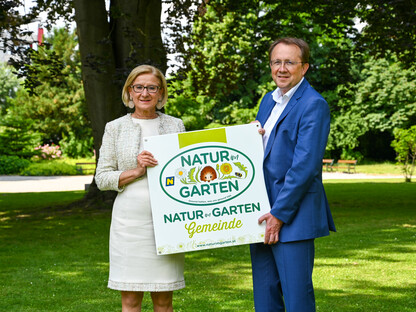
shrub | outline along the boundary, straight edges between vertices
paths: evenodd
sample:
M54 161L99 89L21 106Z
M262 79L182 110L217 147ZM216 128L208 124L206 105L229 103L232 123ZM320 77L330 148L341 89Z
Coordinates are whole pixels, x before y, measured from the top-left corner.
M42 146L35 147L35 150L40 151L40 155L42 158L47 160L61 158L62 153L59 145L51 144L52 145L46 144Z
M29 119L24 119L20 116L16 116L6 115L0 119L0 155L17 156L21 158L29 159L33 156L40 153L32 147L39 145L41 136L39 133L33 132L33 121Z
M406 182L410 182L413 174L416 163L416 125L406 129L400 129L398 128L394 130L394 134L395 138L391 144L397 154L397 158L398 164L402 164L402 169Z
M26 159L19 158L18 156L9 156L1 155L0 158L0 174L3 175L19 174L21 171L30 165L30 161Z
M83 139L77 138L73 132L70 132L68 136L63 135L63 139L59 142L61 146L61 149L64 155L68 157L74 158L87 157L91 157L93 154L93 137L90 135L86 135Z
M78 173L75 166L64 163L60 163L51 161L49 162L39 162L31 163L28 167L21 171L21 175L30 176L45 176L68 175L77 175Z
M340 159L351 160L356 160L359 162L361 162L364 157L361 153L361 152L350 149L343 149L342 153L341 154Z

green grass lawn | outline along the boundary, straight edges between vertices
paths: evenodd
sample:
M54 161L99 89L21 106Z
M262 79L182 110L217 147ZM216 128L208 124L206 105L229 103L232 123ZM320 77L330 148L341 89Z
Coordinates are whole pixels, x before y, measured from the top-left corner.
M111 211L83 211L77 207L69 209L59 205L71 202L82 197L84 192L71 192L0 194L0 311L120 311L120 294L106 288L108 269L108 237ZM352 181L330 181L325 186L337 227L338 232L316 240L316 257L314 274L317 308L321 312L338 311L388 312L416 311L416 183ZM253 311L251 272L248 245L187 253L185 276L187 287L174 293L174 311ZM145 295L143 311L152 311L149 295Z
M357 164L356 173L376 174L403 175L402 168L402 166L395 163L389 162L385 162L383 163L371 163Z
M373 175L396 175L403 176L402 166L394 162L374 162L366 161L368 162L362 161L364 162L358 162L356 166L356 173L361 173ZM336 161L333 169L334 172L346 172L347 170L345 166L342 166L342 168L337 168ZM323 167L323 172L326 172L326 166ZM353 172L353 169L350 171Z

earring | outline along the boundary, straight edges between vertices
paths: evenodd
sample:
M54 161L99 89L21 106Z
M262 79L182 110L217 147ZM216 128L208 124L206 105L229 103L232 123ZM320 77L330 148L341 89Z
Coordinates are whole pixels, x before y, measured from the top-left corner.
M160 110L163 106L162 103L162 99L159 99L157 103L156 108Z
M135 107L134 102L132 100L131 98L128 104L128 107L132 109Z

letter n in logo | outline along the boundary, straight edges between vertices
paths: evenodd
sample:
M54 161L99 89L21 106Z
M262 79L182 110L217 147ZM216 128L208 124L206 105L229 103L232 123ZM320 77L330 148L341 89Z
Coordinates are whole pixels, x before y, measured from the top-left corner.
M166 184L164 185L169 186L173 186L174 184L175 177L173 176L171 177L166 177Z

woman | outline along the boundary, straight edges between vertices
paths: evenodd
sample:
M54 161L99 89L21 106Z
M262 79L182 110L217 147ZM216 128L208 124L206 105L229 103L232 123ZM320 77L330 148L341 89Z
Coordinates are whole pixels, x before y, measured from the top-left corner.
M167 86L165 78L161 72L153 66L142 65L133 69L126 81L122 91L122 100L127 107L134 108L134 112L108 123L105 128L95 179L99 190L115 190L119 192L114 203L110 233L110 269L108 287L117 290L121 290L122 304L122 311L141 311L141 305L144 291L150 291L155 311L173 311L172 304L173 291L186 287L183 276L184 264L184 255L180 254L160 256L156 254L153 226L146 173L146 168L157 166L157 161L150 152L143 150L143 137L170 133L185 132L184 123L179 119L163 114L155 109L161 109L167 101Z

